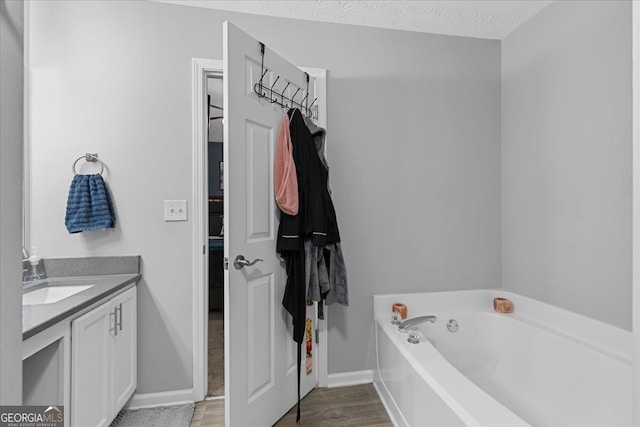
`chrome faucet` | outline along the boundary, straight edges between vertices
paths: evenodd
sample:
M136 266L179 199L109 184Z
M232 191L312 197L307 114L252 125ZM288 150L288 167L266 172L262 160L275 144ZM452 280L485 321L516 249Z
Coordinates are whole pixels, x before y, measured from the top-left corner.
M433 315L427 315L425 316L420 316L413 318L408 319L398 324L398 327L401 332L407 332L413 327L421 323L430 322L435 324L437 317Z
M24 283L25 279L25 278L28 272L29 266L29 262L30 254L28 250L23 246L22 249L22 279Z

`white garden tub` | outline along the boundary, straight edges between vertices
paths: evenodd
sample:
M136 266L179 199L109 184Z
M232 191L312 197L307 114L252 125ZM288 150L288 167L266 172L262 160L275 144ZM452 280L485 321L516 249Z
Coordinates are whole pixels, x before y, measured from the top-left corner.
M632 336L631 332L519 295L498 290L475 290L416 294L374 295L374 313L376 325L377 368L374 384L396 426L476 426L623 427L632 426ZM418 325L422 335L418 344L407 343L407 335L390 323L393 303L404 303L408 308L408 318L424 315L437 315L437 322ZM507 297L516 306L512 314L500 314L493 310L493 297ZM447 325L452 318L457 324L457 331L451 332Z

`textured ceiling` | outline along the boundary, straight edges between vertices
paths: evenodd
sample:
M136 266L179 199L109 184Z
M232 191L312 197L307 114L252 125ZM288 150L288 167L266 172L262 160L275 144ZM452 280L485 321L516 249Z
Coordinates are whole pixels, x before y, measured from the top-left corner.
M493 39L502 39L515 29L552 2L552 0L537 0L533 1L519 0L497 1L473 0L460 0L444 1L438 0L404 1L397 0L385 1L368 1L360 0L342 1L330 0L246 1L201 0L156 0L177 4L218 9L263 15L378 27L441 34Z

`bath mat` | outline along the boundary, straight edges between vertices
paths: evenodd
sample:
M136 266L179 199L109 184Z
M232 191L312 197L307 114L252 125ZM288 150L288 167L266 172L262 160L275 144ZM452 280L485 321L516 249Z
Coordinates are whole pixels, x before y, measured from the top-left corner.
M123 409L109 427L189 427L194 412L195 404L187 404L185 405L162 407L146 408L131 410Z

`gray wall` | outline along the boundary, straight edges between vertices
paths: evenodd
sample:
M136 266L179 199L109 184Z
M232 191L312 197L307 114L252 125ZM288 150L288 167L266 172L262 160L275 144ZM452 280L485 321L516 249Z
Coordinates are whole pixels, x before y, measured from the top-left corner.
M2 1L0 3L0 190L0 270L0 405L12 405L21 404L22 398L22 351L21 258L23 133L23 54L24 8L23 1Z
M506 38L502 46L502 283L503 287L630 330L632 317L631 248L631 172L631 4L627 1L556 1Z
M329 373L370 369L374 366L372 295L376 293L477 288L500 285L500 43L491 41L254 16L148 2L32 2L33 120L33 203L32 240L44 256L139 254L143 257L143 280L139 287L139 394L192 387L191 236L192 224L162 222L162 199L191 199L191 57L221 59L221 22L227 18L298 65L328 69L328 157L331 164L331 181L350 281L350 307L330 307L329 342ZM110 169L105 175L113 195L120 223L114 232L67 235L62 221L72 161L87 151L98 152Z

